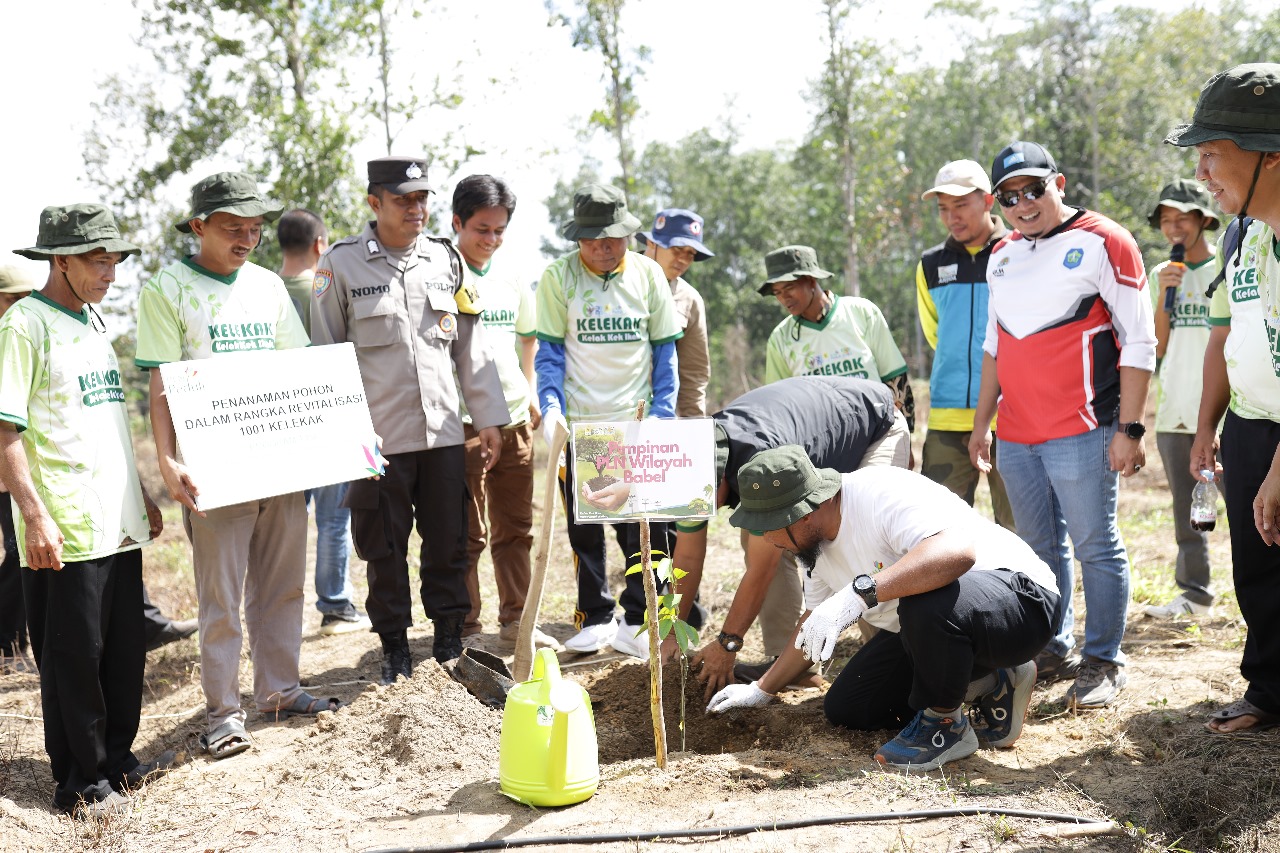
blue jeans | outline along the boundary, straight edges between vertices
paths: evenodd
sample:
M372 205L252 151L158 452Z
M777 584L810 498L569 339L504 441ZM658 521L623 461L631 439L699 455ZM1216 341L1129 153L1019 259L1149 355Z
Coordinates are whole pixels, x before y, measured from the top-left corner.
M1116 430L1114 422L1082 434L1030 445L999 439L998 466L1014 511L1018 534L1054 572L1061 593L1050 640L1045 649L1062 656L1074 647L1073 564L1068 546L1068 534L1081 567L1087 617L1084 654L1121 665L1126 661L1119 647L1124 633L1129 591L1129 561L1117 524L1118 472L1110 470L1108 449Z
M343 505L350 483L340 483L311 490L307 494L314 499L317 534L316 549L315 584L317 596L317 609L323 614L343 613L351 604L353 593L348 576L350 525L351 511Z

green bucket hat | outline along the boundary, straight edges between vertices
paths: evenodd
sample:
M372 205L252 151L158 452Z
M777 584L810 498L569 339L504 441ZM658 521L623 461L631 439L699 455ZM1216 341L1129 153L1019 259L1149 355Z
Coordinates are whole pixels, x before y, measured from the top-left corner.
M573 219L562 227L563 238L571 241L610 238L629 237L642 227L641 222L628 211L625 197L619 189L613 186L600 184L591 184L575 191Z
M79 255L101 248L108 252L117 252L125 256L140 254L139 247L122 239L113 214L102 204L75 204L66 206L49 206L42 211L36 245L30 248L13 250L16 254L34 260L47 260L60 255Z
M1149 224L1158 230L1160 226L1160 208L1164 205L1185 213L1198 210L1205 218L1204 230L1216 230L1220 224L1218 214L1213 210L1211 197L1206 188L1193 179L1182 178L1167 184L1161 191L1157 202L1148 217Z
M759 294L767 296L772 295L772 284L793 281L802 277L811 277L817 279L831 278L833 274L819 267L815 250L809 246L794 245L780 248L769 253L765 256L767 280L758 289Z
M781 447L760 452L741 468L738 475L739 505L729 519L733 526L753 531L765 532L782 529L815 511L822 503L840 492L842 476L833 469L815 469L803 448L797 445L786 445Z
M1180 147L1188 147L1211 141L1225 139L1248 151L1280 151L1280 63L1255 63L1239 65L1213 76L1203 86L1190 124L1175 127L1164 141Z
M223 212L248 218L261 216L267 221L273 221L278 218L283 210L283 205L266 199L258 189L257 181L249 174L238 172L220 172L203 179L192 187L192 213L174 226L179 232L191 233L190 221L194 219L205 220L214 213Z

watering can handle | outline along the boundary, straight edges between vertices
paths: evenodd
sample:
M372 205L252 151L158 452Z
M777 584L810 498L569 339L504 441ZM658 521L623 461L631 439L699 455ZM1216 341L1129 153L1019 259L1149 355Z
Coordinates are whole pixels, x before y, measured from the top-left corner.
M531 681L546 681L548 688L560 680L561 676L557 657L554 650L549 648L543 648L538 650L534 660Z

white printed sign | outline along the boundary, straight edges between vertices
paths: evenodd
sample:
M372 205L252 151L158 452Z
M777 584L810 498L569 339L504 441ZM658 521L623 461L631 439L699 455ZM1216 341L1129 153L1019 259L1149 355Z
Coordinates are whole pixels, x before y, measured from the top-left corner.
M588 423L573 423L571 452L575 482L575 520L579 523L604 523L645 518L660 520L710 518L715 512L714 423L709 419L647 419L639 421Z
M202 510L373 476L383 468L352 343L264 352L227 354L212 358L162 364L160 368L183 462L199 492L196 505Z

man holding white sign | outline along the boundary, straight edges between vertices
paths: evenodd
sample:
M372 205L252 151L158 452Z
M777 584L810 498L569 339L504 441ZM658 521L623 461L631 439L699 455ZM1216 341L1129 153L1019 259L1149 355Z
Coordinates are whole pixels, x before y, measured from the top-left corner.
M202 687L206 697L206 732L200 743L215 758L229 757L252 747L240 701L239 668L242 643L241 604L244 599L254 676L254 699L267 717L313 714L337 705L311 696L300 687L299 670L306 550L306 511L300 491L199 512L196 502L200 487L177 456L174 423L159 366L173 362L216 357L223 354L296 348L308 344L304 330L280 277L247 260L262 238L263 221L277 218L282 206L264 199L250 174L223 172L204 178L192 188L192 213L174 227L199 238L199 251L162 270L143 287L139 299L136 365L150 371L150 409L159 467L172 497L183 505L184 523L192 548L199 608Z
M500 428L511 420L498 372L486 345L477 299L464 281L462 259L448 240L424 234L429 192L425 158L385 157L368 162L369 204L376 218L358 235L335 243L318 262L312 293L312 342L321 345L351 341L355 346L372 418L388 463L382 478L352 482L348 495L355 548L367 564L369 591L366 610L383 646L382 683L413 675L407 631L412 624L412 598L407 559L409 535L415 524L422 538L420 573L422 606L434 625L433 655L442 665L460 657L463 622L472 607L467 588L467 499L463 425L459 411L459 386L480 442L485 471L491 470L502 452Z

